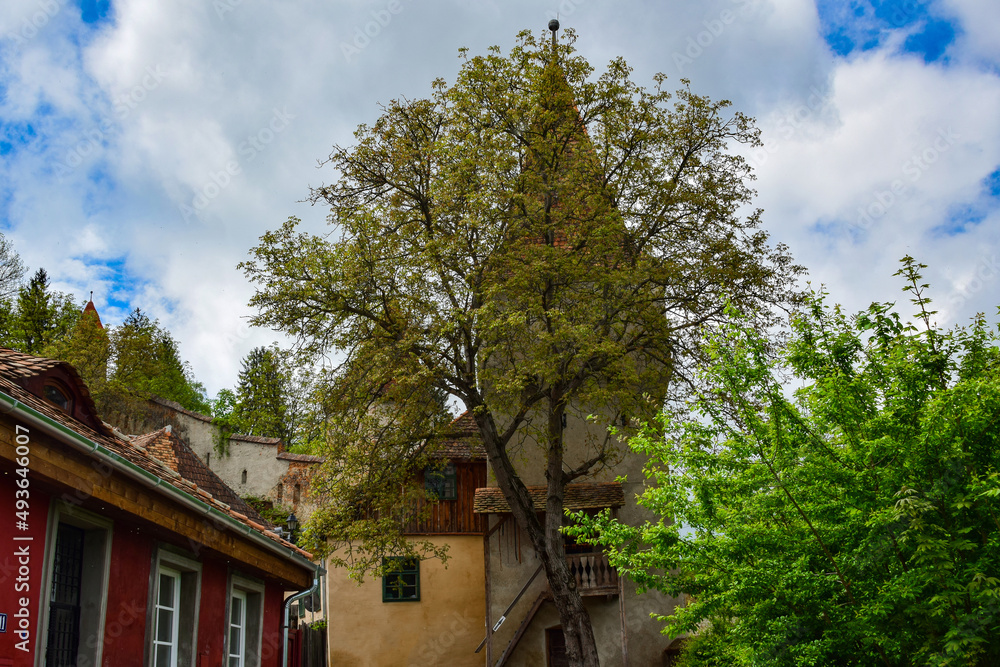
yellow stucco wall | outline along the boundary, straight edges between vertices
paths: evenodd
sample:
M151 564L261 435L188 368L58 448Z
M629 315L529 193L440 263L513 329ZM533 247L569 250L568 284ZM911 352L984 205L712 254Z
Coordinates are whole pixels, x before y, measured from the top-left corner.
M330 665L375 666L389 665L402 667L440 665L459 666L484 665L484 653L475 654L475 649L484 636L485 598L483 548L483 538L478 535L432 537L433 542L450 544L450 557L446 569L437 559L420 562L420 601L382 603L381 580L369 578L361 587L349 579L345 571L334 569L328 573L329 606L327 614Z

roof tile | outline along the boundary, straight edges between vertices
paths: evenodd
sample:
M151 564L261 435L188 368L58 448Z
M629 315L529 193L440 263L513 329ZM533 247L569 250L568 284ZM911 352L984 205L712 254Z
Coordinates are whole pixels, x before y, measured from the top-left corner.
M594 509L623 506L624 502L624 494L621 484L616 481L606 483L588 483L570 484L565 487L564 500L564 508L571 510ZM496 487L476 488L473 509L474 513L509 513L510 508L500 489ZM536 511L545 511L547 486L530 486L526 488L532 498Z

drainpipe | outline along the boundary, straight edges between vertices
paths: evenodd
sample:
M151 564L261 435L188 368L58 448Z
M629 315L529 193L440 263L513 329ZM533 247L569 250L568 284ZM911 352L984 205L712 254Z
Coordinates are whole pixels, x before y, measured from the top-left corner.
M285 600L284 605L282 632L282 667L288 667L288 632L290 624L290 610L291 604L299 599L312 594L316 591L319 585L319 573L317 570L314 574L313 584L310 588L299 592L291 596Z

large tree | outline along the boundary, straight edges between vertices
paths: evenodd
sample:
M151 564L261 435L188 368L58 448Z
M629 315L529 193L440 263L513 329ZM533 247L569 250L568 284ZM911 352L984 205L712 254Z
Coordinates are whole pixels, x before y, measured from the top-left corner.
M793 334L777 361L766 354L767 340L737 323L714 336L702 390L687 410L665 418L633 444L652 456L649 472L655 481L640 500L661 518L643 527L620 526L606 516L591 527L608 546L612 562L639 582L676 596L689 595L692 602L666 619L669 633L695 635L684 665L997 665L1000 659L1000 340L981 315L968 327L943 331L934 326L918 264L908 257L901 272L918 310L912 325L889 304L877 303L850 319L816 295L793 321Z
M297 219L264 236L242 268L259 289L251 302L260 310L253 323L285 331L318 356L334 351L343 355L328 396L327 503L313 520L312 535L348 549L338 553L358 571L380 570L383 555L426 550L430 545L408 542L400 533L400 489L425 462L436 433L447 425L434 394L441 391L465 404L476 420L494 477L545 569L573 664L598 664L591 624L566 564L562 531L564 487L614 462L620 453L615 440L600 437L568 457L562 424L564 414L591 415L601 425L655 414L663 397L682 388L701 352L700 331L724 322L726 297L764 327L771 321L771 306L789 301L796 269L783 248L770 246L751 205L750 168L728 150L735 144L757 145L759 137L750 120L683 87L672 101L659 75L652 91L635 85L623 60L614 60L599 78L572 47L573 37L550 45L526 32L506 58L494 47L486 57L466 58L454 86L436 80L430 99L392 101L372 126L359 126L354 147L335 147L329 159L338 179L312 192L313 202L329 204L332 235L299 232ZM547 475L546 511L540 519L513 460L514 449L526 441L539 443Z

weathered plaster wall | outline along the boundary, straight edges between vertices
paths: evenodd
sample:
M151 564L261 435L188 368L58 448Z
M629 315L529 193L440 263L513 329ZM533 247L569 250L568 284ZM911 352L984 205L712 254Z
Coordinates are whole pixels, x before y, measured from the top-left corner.
M475 649L484 636L484 616L485 604L482 537L478 535L429 537L434 543L449 543L451 557L446 568L437 560L422 561L420 565L420 602L382 602L381 579L368 579L360 587L342 570L331 570L328 575L329 597L328 618L330 667L343 665L379 667L385 665L404 667L440 665L459 666L484 665L484 653L475 654Z

